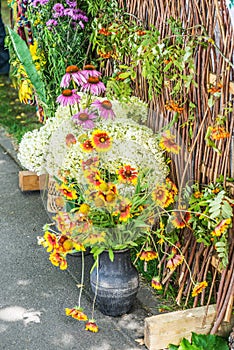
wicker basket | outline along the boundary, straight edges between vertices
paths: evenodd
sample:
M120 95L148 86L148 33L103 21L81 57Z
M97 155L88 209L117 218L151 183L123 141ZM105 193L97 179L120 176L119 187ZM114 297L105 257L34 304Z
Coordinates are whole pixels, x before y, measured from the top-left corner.
M48 182L47 197L47 211L50 213L57 213L58 211L62 211L64 207L64 202L63 197L62 197L60 192L58 191L56 187L57 183L53 178L54 177L49 176Z

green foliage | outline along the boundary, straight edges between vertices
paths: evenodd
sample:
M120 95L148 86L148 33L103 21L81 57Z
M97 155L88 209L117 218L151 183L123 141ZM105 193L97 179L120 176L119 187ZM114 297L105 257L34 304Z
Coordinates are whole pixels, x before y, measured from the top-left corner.
M229 349L227 341L223 338L219 336L215 335L207 334L209 335L201 334L197 334L193 332L192 331L192 335L191 342L184 338L181 340L180 345L176 346L177 345L170 344L168 349L171 350L227 350Z
M228 234L228 228L231 224L231 219L233 215L233 211L232 206L234 201L223 187L221 181L217 180L215 184L204 186L200 189L198 184L196 184L191 188L195 191L190 196L189 203L189 211L191 211L191 215L190 224L197 241L203 243L207 246L213 244L222 263L223 267L227 266L228 260L228 244L227 240ZM187 192L186 196L189 196Z
M15 53L20 62L23 66L33 86L40 101L44 104L47 102L45 94L45 86L43 81L39 75L37 71L28 47L23 39L14 31L9 27L7 27L8 29L9 36L13 45Z

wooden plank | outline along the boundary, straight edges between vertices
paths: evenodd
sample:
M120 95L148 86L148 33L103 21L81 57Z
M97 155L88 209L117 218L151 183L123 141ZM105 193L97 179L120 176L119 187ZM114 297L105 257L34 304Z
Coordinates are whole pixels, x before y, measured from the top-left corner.
M194 332L200 334L208 334L212 327L215 317L216 309L216 305L210 305L206 317L207 306L190 309L161 314L150 317L145 319L144 340L146 347L150 350L161 350L167 348L170 343L172 344L179 345L180 341L184 338L191 339L191 333ZM225 333L229 331L234 323L234 316L229 325L225 324ZM219 334L222 335L222 332Z
M41 180L42 179L44 179L40 177L35 173L30 171L20 171L19 174L19 186L22 192L23 191L36 191L40 190Z

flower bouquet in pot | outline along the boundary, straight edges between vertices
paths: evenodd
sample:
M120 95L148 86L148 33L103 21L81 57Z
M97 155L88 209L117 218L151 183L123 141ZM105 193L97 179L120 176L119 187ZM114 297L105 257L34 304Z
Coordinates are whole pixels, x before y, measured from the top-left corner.
M82 71L77 71L73 66L68 69L62 80L63 90L57 101L60 105L56 118L61 120L51 133L47 145L44 165L47 171L57 182L57 189L64 199L63 210L55 214L56 230L53 224L45 225L45 235L39 242L48 249L51 263L63 269L67 267L66 254L81 251L82 258L86 249L90 249L95 261L91 277L91 284L94 294L94 299L102 311L110 315L120 315L130 310L138 289L138 274L131 262L129 251L140 245L147 246L147 254L155 254L150 244L150 229L154 220L155 203L153 193L155 185L164 181L168 173L168 168L165 161L163 151L159 148L157 139L152 130L122 115L116 115L113 109L112 102L103 97L97 99L96 95L105 93L105 87L100 78L100 74L91 64ZM66 309L67 314L79 319L85 318L79 299L78 306L72 309ZM110 271L106 264L117 264L108 278L106 273ZM110 289L119 288L114 293L110 296ZM110 288L105 290L107 279L110 283ZM79 83L81 92L73 88ZM105 301L108 294L111 303ZM124 281L121 287L121 277ZM80 285L83 286L83 277ZM103 257L105 264L101 261ZM103 283L102 277L106 279Z

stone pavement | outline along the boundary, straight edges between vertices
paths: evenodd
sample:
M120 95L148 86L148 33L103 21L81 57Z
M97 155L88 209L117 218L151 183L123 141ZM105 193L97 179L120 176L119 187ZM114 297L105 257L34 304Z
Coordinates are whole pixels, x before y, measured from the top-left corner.
M64 311L66 307L71 308L77 304L79 291L76 285L80 282L79 265L79 257L69 257L69 270L63 271L53 266L48 259L48 253L37 244L37 236L43 234L42 228L50 219L44 207L40 192L21 192L18 185L18 173L20 169L15 150L10 140L6 135L4 130L0 130L0 237L1 241L0 250L0 263L1 269L0 286L0 350L128 350L143 350L147 349L137 341L143 339L144 325L144 318L156 312L157 306L157 300L152 298L150 290L142 284L136 302L131 313L118 317L105 316L95 309L95 318L99 327L99 332L95 334L84 330L84 323L66 316ZM87 314L91 315L92 303L88 288L82 296L82 305ZM86 270L92 256L87 256ZM90 271L86 271L87 280Z

